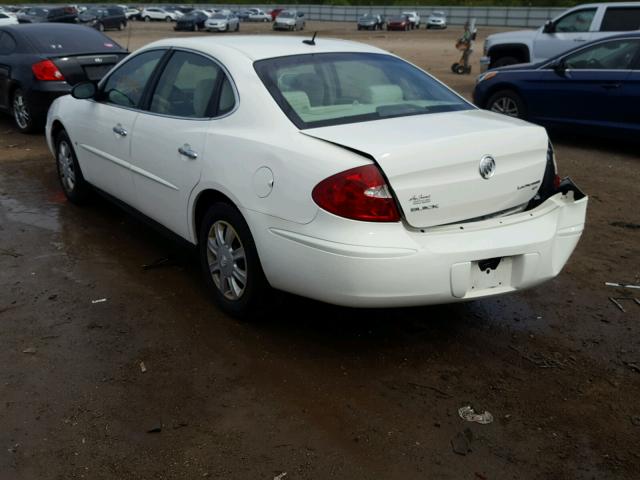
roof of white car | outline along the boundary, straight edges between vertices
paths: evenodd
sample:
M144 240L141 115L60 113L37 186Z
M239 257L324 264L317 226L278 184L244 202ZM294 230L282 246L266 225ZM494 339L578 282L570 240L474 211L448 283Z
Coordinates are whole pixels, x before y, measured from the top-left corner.
M349 41L317 37L314 45L303 44L303 40L311 39L312 35L304 36L249 35L240 36L233 35L226 37L215 37L211 36L203 37L171 38L150 43L147 47L157 47L161 46L182 47L214 54L217 49L223 48L236 51L253 60L257 60L292 55L319 53L351 52L362 53L388 53L383 50L361 43Z

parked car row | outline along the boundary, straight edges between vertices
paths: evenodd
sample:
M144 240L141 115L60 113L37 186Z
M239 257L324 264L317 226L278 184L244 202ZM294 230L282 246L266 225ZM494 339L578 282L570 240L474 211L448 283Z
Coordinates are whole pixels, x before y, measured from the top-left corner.
M358 30L381 30L386 28L388 30L402 30L406 31L420 28L422 20L419 14L415 11L405 11L400 14L391 16L388 19L379 14L370 13L365 13L358 19L357 24ZM425 29L436 28L447 29L447 21L446 14L441 11L434 11L429 16L425 24Z

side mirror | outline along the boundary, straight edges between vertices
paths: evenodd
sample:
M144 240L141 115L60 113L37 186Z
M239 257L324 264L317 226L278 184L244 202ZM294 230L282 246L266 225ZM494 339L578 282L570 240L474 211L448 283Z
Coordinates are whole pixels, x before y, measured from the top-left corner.
M547 20L544 25L543 29L543 33L554 33L555 29L554 22L553 24L552 20Z
M561 59L555 62L551 65L550 65L553 70L554 70L556 74L564 76L566 72L567 68L565 61Z
M95 84L91 82L80 82L73 87L71 93L72 96L77 99L89 99L94 98L97 92L97 88Z

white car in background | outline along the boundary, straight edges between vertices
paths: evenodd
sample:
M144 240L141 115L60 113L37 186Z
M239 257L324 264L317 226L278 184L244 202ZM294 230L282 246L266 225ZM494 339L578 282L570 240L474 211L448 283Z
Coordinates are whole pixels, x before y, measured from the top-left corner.
M424 71L381 49L355 42L272 36L253 36L173 38L152 43L125 58L99 84L77 83L71 95L58 98L49 109L45 136L57 163L61 187L71 202L82 203L94 188L107 193L197 246L205 280L216 302L227 312L246 317L260 306L270 287L331 303L356 307L414 306L477 299L532 287L556 276L569 258L583 231L588 198L569 180L559 181L552 147L543 127L477 108Z
M170 22L175 21L182 15L177 13L176 11L172 11L166 10L162 8L156 7L147 7L149 8L144 8L140 14L141 19L147 22L155 20L156 21L163 21Z
M433 11L429 16L426 23L426 28L429 29L434 28L447 29L447 18L445 13L441 11Z
M400 14L406 16L411 24L411 29L419 29L421 19L419 15L416 11L405 11Z
M251 8L247 17L247 21L256 22L268 22L272 21L271 15L262 10L258 8Z
M16 17L17 16L13 16L6 12L0 12L0 26L13 25L17 24L19 23Z
M240 19L229 11L224 11L226 12L215 13L210 18L205 21L205 29L208 31L213 31L224 32L233 31L237 32L240 28Z

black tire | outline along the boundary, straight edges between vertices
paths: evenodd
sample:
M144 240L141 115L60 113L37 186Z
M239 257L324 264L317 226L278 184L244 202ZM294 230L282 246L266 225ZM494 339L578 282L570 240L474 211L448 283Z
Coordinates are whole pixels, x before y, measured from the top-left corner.
M227 203L215 203L209 207L203 218L200 226L199 241L199 254L202 270L205 277L205 282L212 294L214 300L221 309L235 317L247 320L253 318L260 307L264 305L269 286L262 269L255 244L249 228L241 213L233 206ZM214 225L219 224L224 230L225 241L227 229L229 225L236 237L231 243L231 249L242 247L244 252L244 258L240 260L232 259L230 252L225 249L225 254L217 264L220 272L214 281L215 273L211 273L210 263L214 262L216 258L209 244L210 232L215 240ZM234 273L238 271L246 273L245 282L240 295L235 298L229 298L238 295L230 281L223 280L223 270L227 278L235 280L235 287L239 287L242 283ZM220 284L224 286L221 291Z
M44 124L44 119L38 117L34 115L28 98L20 88L18 88L13 91L11 107L15 125L21 133L32 133L41 130Z
M451 65L451 71L454 73L456 73L459 65L460 64L456 62Z
M465 73L465 69L464 65L460 64L458 64L455 69L454 72L459 75L461 75Z
M150 22L151 20L152 19L148 16L145 16L144 19L145 22Z
M118 30L121 31L125 28L125 24L122 22L120 22L118 26Z
M85 180L81 171L72 143L67 135L66 131L62 130L56 136L54 140L55 144L56 163L60 184L66 197L73 203L79 205L85 204L91 196L91 187Z
M240 28L240 26L239 21L236 25L235 31L238 32Z
M103 23L99 22L96 26L96 29L101 32L104 32L105 28Z
M228 22L225 27L225 32L228 32L230 29Z
M519 63L521 63L516 57L508 56L502 56L504 57L500 57L492 64L491 68L495 68L507 66L512 65Z
M526 106L521 96L516 92L512 90L501 90L491 95L486 103L485 108L492 111L519 118L526 118Z
M168 17L165 17L165 22L169 23L173 21L172 20L170 16L166 16Z

